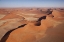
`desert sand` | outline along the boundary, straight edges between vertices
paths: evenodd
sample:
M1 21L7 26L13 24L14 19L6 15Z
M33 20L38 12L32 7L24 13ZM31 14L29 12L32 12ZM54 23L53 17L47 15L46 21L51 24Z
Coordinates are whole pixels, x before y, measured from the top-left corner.
M6 8L8 9L3 8L5 9L0 9L0 42L64 42L64 9L60 8L55 8L57 9L53 8Z

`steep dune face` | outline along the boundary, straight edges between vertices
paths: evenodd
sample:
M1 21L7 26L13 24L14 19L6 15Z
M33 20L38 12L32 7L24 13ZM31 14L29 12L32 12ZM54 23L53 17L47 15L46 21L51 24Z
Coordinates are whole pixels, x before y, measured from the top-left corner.
M28 22L24 21L24 18L19 16L15 14L9 14L7 15L2 18L1 17L0 24L0 35L1 33L0 37L0 41L2 38L8 31L18 28L18 27L27 23Z
M42 37L44 35L44 32L43 32L44 30L43 28L40 28L41 27L35 26L33 23L30 23L24 27L25 27L15 30L14 32L11 33L11 36L10 35L6 42L14 42L14 40L15 40L15 42L36 42L36 40L40 39L40 37ZM17 39L15 39L14 34L16 34L15 36L17 37ZM10 41L11 38L13 39ZM14 40L13 40L14 37ZM18 37L20 37L18 38ZM17 33L18 33L18 34ZM30 37L30 38L29 37ZM17 41L16 41L17 40Z
M1 31L0 32L1 36L0 34L0 40L8 31L18 28L18 26L26 24L26 23L21 22L24 20L18 19L9 19L5 22L1 22L0 29ZM5 21L4 19L3 21Z
M56 31L57 29L59 29L58 25L62 24L62 22L54 20L53 18L48 16L46 18L46 19L41 21L41 25L40 26L35 26L34 23L30 23L26 25L25 27L15 30L9 36L6 42L52 42L53 39L56 42L58 41L58 39L56 41L55 38L52 37L58 37L58 36L61 37L62 35L59 36L58 32L61 32L61 31ZM49 28L50 31L52 31L50 30L50 27L51 29L55 28L53 31L53 32L50 32L48 31L50 34L51 37L49 38L50 40L47 40L48 38L45 37L50 37L48 36L48 33L46 33ZM32 38L29 38L29 37L32 37ZM57 26L58 28L56 29ZM54 32L54 34L52 34ZM63 32L62 33L63 34ZM55 34L55 33L57 33ZM11 39L13 39L11 40ZM63 28L62 28L63 29ZM55 29L56 29L56 30ZM55 32L54 32L55 31ZM30 35L31 34L31 35ZM29 35L29 36L28 36ZM47 41L46 40L47 40ZM61 41L61 40L60 40ZM63 42L63 41L62 42Z

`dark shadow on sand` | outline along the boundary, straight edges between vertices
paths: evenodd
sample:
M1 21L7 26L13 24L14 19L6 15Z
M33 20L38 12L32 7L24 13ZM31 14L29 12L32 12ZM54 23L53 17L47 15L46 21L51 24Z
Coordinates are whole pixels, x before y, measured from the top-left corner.
M41 21L42 19L46 19L46 16L43 16L39 18L38 21Z
M8 31L3 37L0 42L6 42L6 41L8 38L11 32L17 29L25 26L26 24L19 26L15 29Z

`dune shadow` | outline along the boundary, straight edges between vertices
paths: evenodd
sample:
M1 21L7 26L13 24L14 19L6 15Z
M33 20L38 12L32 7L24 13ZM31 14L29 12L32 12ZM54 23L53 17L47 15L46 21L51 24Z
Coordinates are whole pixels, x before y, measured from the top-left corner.
M16 29L14 29L9 31L3 36L3 37L0 42L6 42L6 41L8 38L10 33Z
M11 32L21 27L23 27L27 24L22 24L24 25L18 26L18 27L7 32L3 37L0 42L6 42L6 41L8 38Z
M40 26L41 24L41 22L39 20L36 24L35 22L35 26Z
M43 16L39 18L37 22L36 24L35 22L35 26L40 26L41 25L41 21L42 19L46 19L46 16Z
M46 16L43 16L39 18L38 21L41 21L42 19L46 19Z
M53 10L52 9L48 9L46 13L49 15L52 14Z
M23 25L18 26L18 28L23 27L27 24L25 24Z

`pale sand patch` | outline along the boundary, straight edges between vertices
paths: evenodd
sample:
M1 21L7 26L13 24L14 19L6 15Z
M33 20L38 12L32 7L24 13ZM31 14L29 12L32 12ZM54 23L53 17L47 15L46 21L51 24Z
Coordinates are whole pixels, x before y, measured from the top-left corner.
M14 21L12 22L17 21L22 21L24 19L14 18L12 19L0 20L0 26L1 26L5 23L9 21Z
M7 15L0 14L0 19L4 17L5 16Z

